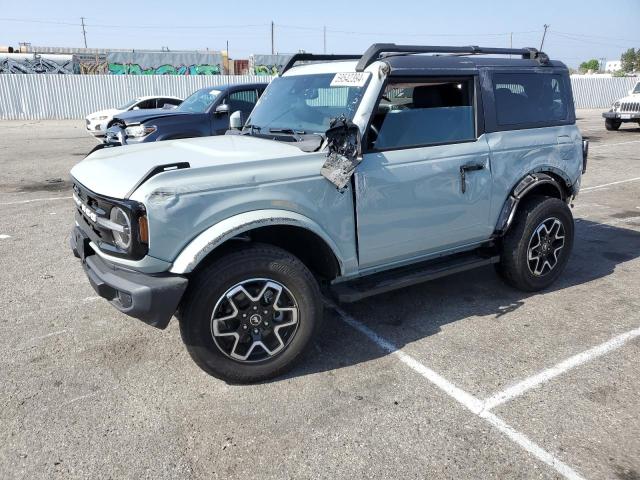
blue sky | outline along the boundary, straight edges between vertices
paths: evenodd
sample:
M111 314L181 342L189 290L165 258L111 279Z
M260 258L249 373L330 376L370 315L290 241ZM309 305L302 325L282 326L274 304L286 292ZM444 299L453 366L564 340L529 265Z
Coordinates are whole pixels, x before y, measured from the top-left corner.
M640 48L640 0L599 1L595 0L482 1L476 0L379 2L354 0L303 2L251 0L219 2L209 1L141 0L126 3L112 2L29 0L20 4L12 0L0 0L0 45L15 45L23 41L36 45L59 46L82 46L80 16L86 16L88 47L136 48L145 49L167 46L171 49L224 49L227 39L232 58L246 58L250 53L270 53L270 21L275 21L275 44L277 52L288 53L303 50L321 54L323 48L323 25L327 28L327 53L359 53L375 42L453 45L509 46L511 31L514 45L539 47L544 24L550 24L544 48L551 56L574 66L589 58L619 59L620 53L628 47Z

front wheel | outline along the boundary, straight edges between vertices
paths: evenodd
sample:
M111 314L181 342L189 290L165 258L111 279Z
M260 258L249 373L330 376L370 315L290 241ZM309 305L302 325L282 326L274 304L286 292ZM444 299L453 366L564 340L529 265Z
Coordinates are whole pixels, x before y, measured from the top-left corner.
M605 126L606 130L610 131L614 131L619 129L621 125L622 122L620 120L612 119L606 119L605 122Z
M265 380L281 374L291 367L304 352L319 328L322 317L321 295L315 278L300 260L282 249L267 245L251 245L221 258L197 274L191 281L188 292L179 312L181 335L193 360L207 373L232 383L247 383Z
M504 237L502 244L501 260L496 269L508 284L525 291L539 291L551 285L559 276L566 265L572 249L574 236L574 223L572 214L567 204L556 198L536 196L524 200L517 213L513 224Z

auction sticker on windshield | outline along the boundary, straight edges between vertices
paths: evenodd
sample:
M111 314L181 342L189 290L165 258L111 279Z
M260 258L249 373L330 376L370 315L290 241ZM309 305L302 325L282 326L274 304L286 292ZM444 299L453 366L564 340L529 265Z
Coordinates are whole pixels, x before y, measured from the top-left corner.
M365 84L368 77L369 73L361 72L340 72L335 75L331 82L330 87L363 87Z

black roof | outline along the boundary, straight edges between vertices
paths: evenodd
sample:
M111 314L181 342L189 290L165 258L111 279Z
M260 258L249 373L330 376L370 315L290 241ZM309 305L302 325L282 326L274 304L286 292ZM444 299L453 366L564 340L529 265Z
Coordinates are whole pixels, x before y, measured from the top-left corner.
M553 67L567 69L562 62L550 61L546 54L534 48L511 48L468 46L440 46L398 45L390 43L379 43L371 45L362 55L315 55L306 53L293 55L282 70L281 74L291 68L299 61L331 61L351 59L358 59L355 71L362 71L376 61L386 61L394 74L415 74L423 70L436 71L475 71L482 67L498 68L503 67L520 68Z
M388 63L394 75L413 75L426 70L431 71L435 70L440 71L445 71L449 70L459 72L465 70L471 72L476 71L480 68L484 67L495 68L524 68L528 69L535 68L544 68L553 67L566 69L566 67L562 62L556 61L551 61L541 64L538 60L517 58L492 57L477 55L462 56L444 55L395 55L382 58L382 60Z

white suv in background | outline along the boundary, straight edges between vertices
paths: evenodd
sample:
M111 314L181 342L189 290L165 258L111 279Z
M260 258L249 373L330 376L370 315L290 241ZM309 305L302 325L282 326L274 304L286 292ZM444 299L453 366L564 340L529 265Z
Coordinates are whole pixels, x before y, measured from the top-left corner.
M101 137L105 136L107 128L109 128L114 116L130 110L148 109L163 108L168 105L175 107L181 103L182 99L170 96L146 96L136 98L117 108L106 109L92 113L85 118L87 131L97 137Z
M631 122L636 122L640 125L640 82L637 82L634 88L629 91L629 95L614 102L609 111L602 114L605 119L605 126L607 130L618 130L622 123Z

